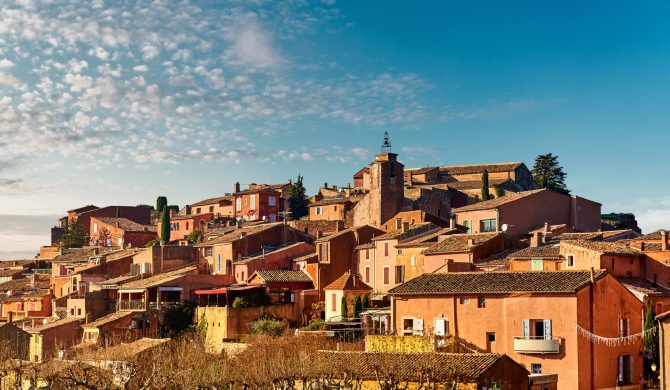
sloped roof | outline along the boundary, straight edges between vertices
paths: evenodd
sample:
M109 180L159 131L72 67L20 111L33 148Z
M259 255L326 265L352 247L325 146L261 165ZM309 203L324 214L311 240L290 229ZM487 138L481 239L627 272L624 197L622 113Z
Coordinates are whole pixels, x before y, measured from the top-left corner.
M457 190L477 190L475 189L481 190L482 186L482 180L472 180L470 181L456 181L447 183L448 187ZM500 185L512 180L510 179L489 179L489 186Z
M242 234L249 236L261 233L272 228L282 225L282 222L277 222L273 223L265 223L257 225L248 226L244 226L238 229L233 230L227 232L222 235L205 241L194 246L198 247L204 247L232 242L240 239Z
M660 233L664 231L667 232L670 230L666 229L660 229L650 233L649 233L638 238L640 240L653 240L651 241L657 240L661 240L662 235ZM670 233L667 234L670 235Z
M31 276L23 278L10 280L0 284L0 291L28 291L44 289L49 289L50 285L50 275L34 274L35 280L34 287L32 284Z
M292 260L294 262L298 262L305 261L308 263L316 263L318 259L318 254L315 252L301 256L297 257Z
M249 194L266 193L270 193L270 192L278 194L276 195L281 195L281 191L279 191L271 187L259 187L252 189L248 189L237 192L236 192L232 195L237 196Z
M373 288L364 283L359 277L354 275L349 272L347 272L340 277L324 288L324 290L334 290L357 291L369 291Z
M161 285L178 279L190 273L197 271L197 265L190 265L177 269L153 275L146 278L133 281L123 284L120 288L120 290L133 289L145 289Z
M441 174L449 175L482 174L486 168L489 173L502 172L507 172L512 171L525 164L522 162L504 162L502 163L482 164L466 165L444 166L439 167Z
M502 234L498 232L493 232L491 233L465 234L455 234L447 236L441 241L430 247L424 251L424 254L430 255L435 254L442 254L451 253L468 252L473 248L494 238ZM473 246L469 246L469 239L474 241Z
M357 198L355 200L350 197L336 197L334 198L327 198L308 204L308 207L312 207L328 205L341 204L357 202L361 199Z
M143 225L123 217L118 218L114 217L94 217L99 221L104 224L112 226L117 227L125 231L134 232L156 232L156 227L152 225Z
M396 248L414 247L421 246L430 246L434 244L439 236L444 235L450 235L459 234L462 232L458 229L448 228L444 228L437 231L424 235L420 236L408 241L405 241L396 245Z
M563 233L557 236L553 237L554 240L561 240L559 241L568 240L603 240L603 232L569 232L567 233Z
M312 281L308 274L302 271L288 270L259 270L254 273L260 277L266 282L275 282L279 283L283 282L288 283L294 282L299 283L311 283Z
M263 253L257 253L251 256L234 261L234 264L244 264L252 262L256 260L261 259L266 256L273 255L286 251L291 250L297 247L308 244L304 242L296 242L290 244L278 247L270 248L266 246L266 251ZM292 257L289 254L288 257ZM311 248L314 249L314 247Z
M402 229L395 230L372 238L373 241L395 239L402 241L418 237L426 234L440 227L430 222L420 222L410 226L408 230L403 232Z
M619 282L631 291L639 293L646 295L657 296L670 296L670 290L667 289L643 278L625 277L627 278L618 278Z
M461 381L476 381L496 363L510 357L500 354L479 353L475 354L467 353L403 353L344 351L319 351L319 358L327 361L330 368L334 373L354 372L364 380L376 379L378 374L384 376L392 373L395 377L407 380L419 380L422 370L430 370L433 376L440 379L452 379L457 378Z
M103 247L99 248L89 247L85 247L83 248L66 248L62 249L62 253L51 260L51 262L58 263L75 263L88 262L91 257L104 255L119 251L119 248L111 248Z
M499 197L485 201L480 202L454 209L453 211L456 213L473 211L493 209L506 204L517 201L524 198L537 194L544 191L550 191L546 189L538 189L536 190L525 191L514 193L507 192L504 196Z
M595 241L583 240L562 240L561 245L567 244L599 252L603 254L620 255L640 255L640 252L626 245L616 242Z
M91 282L99 286L117 286L130 281L135 280L140 278L140 275L133 275L127 274L104 280L105 281Z
M526 292L531 293L574 293L589 283L591 279L590 271L525 271L503 272L474 272L431 274L424 274L394 288L389 291L389 295L441 295L464 294L502 294ZM595 271L594 279L599 279L608 273L604 270Z
M553 259L557 259L561 258L560 251L560 246L556 244L551 245L543 245L541 246L524 248L510 253L507 256L508 259L530 259L534 258Z
M97 320L81 325L86 328L96 328L103 325L116 321L125 317L129 317L133 315L133 312L127 311L117 311L112 313L97 319Z
M604 231L603 232L602 231L603 239L608 239L619 236L626 236L626 238L638 238L642 235L641 234L631 229L622 229L618 230L614 230ZM659 240L660 238L660 233L659 235Z
M30 333L39 333L42 331L66 325L74 324L75 323L79 323L81 320L77 318L66 317L66 318L59 319L54 321L47 322L46 324L40 325L30 329L24 329Z
M224 196L216 197L207 199L191 204L192 207L202 206L206 205L217 204L222 201L227 200L231 201L235 198L231 195L226 195Z

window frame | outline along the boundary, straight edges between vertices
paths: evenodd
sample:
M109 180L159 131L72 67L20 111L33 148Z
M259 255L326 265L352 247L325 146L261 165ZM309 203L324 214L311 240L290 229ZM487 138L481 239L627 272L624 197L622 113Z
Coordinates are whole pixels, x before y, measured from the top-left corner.
M573 254L567 254L565 255L566 261L566 268L568 268L573 269L575 266L575 255Z

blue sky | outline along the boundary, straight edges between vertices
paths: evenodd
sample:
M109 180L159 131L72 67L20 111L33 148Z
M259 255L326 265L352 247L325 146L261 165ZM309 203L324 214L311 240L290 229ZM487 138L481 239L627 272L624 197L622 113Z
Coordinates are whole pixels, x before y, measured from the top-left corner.
M670 204L664 177L670 118L670 27L664 17L670 10L668 2L461 2L321 1L199 1L188 2L22 1L0 4L0 220L9 221L0 227L0 258L28 255L47 242L49 225L64 211L90 202L97 205L152 203L159 194L180 205L231 191L233 182L279 182L303 174L311 192L322 182L345 184L376 152L384 130L389 130L395 151L407 166L524 161L531 167L536 154L551 152L560 156L572 192L603 203L603 211L634 212L645 231L667 226Z

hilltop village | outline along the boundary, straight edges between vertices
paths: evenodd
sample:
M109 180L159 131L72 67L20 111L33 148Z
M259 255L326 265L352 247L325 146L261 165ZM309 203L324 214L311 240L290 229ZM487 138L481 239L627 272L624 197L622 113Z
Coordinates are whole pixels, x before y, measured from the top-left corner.
M51 231L52 245L40 248L37 258L0 263L0 360L7 360L0 373L0 388L32 388L60 383L62 387L94 388L91 378L108 378L104 388L227 388L211 383L225 377L230 388L309 388L387 389L416 388L501 389L637 389L660 375L662 389L669 374L666 333L670 330L670 255L667 232L662 230L642 235L638 228L619 228L612 215L602 216L600 202L540 186L524 162L407 168L391 149L388 137L371 163L352 174L352 182L341 185L324 184L314 196L300 198L301 179L277 184L239 184L215 198L200 200L180 208L169 206L164 197L154 206L85 205L68 211ZM193 363L212 378L188 383L179 367ZM138 362L154 362L144 385L137 384ZM265 358L272 362L250 376L241 374ZM160 368L177 378L172 384L158 383ZM313 346L307 359L287 352ZM222 355L228 363L215 370L211 365ZM184 334L201 340L184 342ZM193 354L200 342L205 352ZM274 350L283 352L271 359Z

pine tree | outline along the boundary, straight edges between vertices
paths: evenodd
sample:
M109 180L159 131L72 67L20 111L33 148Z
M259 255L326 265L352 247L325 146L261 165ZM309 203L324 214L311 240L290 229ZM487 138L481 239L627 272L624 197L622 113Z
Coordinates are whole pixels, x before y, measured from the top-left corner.
M482 178L482 184L481 197L482 201L485 201L490 199L489 190L489 175L487 170L486 169L483 171Z
M649 331L656 326L655 320L656 314L653 307L652 303L648 301L647 308L645 313L644 322L644 331L646 331L643 341L643 345L644 349L652 351L650 355L647 359L649 360L648 364L658 362L659 356L659 340L657 332Z
M161 223L161 241L168 242L170 241L170 214L168 210L168 206L166 204L163 208Z
M558 156L554 156L551 152L544 155L540 155L536 158L534 166L532 170L533 177L536 184L539 188L545 188L566 194L570 193L565 183L565 179L567 175L559 164L558 160Z
M68 225L60 241L60 246L63 248L80 248L86 244L86 234L82 226L81 222L73 219Z
M348 317L348 314L347 301L345 296L343 296L341 300L341 317L342 321L346 321Z
M297 180L291 184L290 194L289 199L289 205L292 218L296 220L300 218L309 214L309 211L307 206L308 202L308 198L306 192L306 190L303 184L303 178L299 173Z

